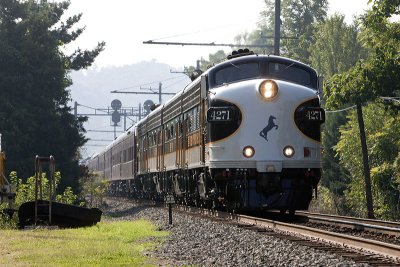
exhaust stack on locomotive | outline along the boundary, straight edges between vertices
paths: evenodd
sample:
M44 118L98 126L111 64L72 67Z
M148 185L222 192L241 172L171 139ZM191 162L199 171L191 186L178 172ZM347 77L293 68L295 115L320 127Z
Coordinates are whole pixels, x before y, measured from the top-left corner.
M90 161L89 166L111 182L113 193L125 194L162 199L164 195L172 193L181 202L233 209L277 209L283 211L307 210L321 175L321 165L320 126L325 120L324 110L320 107L318 77L315 70L304 64L287 58L276 56L256 55L246 49L233 54L225 61L212 67L203 73L188 86L163 105L157 108Z

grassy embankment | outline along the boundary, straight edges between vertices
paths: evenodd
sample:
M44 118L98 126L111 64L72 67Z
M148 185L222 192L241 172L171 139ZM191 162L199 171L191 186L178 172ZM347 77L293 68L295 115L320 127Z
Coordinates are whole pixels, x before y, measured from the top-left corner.
M0 230L0 266L122 266L146 266L158 265L150 258L145 256L144 252L154 249L163 238L169 234L164 231L157 231L156 227L149 222L144 220L136 221L102 222L92 227L73 229L62 229L52 230L46 229L24 230Z

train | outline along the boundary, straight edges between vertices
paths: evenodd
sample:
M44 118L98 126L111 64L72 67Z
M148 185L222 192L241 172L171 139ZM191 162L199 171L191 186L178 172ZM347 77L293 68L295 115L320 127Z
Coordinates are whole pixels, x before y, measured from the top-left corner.
M173 196L175 202L218 209L237 210L278 210L282 213L293 213L297 210L307 210L312 199L317 196L317 186L321 177L321 125L325 120L325 110L320 106L321 82L316 71L308 65L286 57L256 54L247 49L232 52L225 60L196 75L189 84L170 99L157 107L88 161L88 168L99 176L109 181L110 194L162 200L167 196Z

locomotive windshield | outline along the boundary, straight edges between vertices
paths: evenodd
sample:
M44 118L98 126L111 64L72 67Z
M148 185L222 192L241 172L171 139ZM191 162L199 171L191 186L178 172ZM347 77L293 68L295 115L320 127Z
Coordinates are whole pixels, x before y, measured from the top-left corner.
M269 69L269 77L272 78L276 78L278 79L285 80L303 85L310 87L311 85L311 80L310 73L307 71L303 69L294 66L293 67L294 63L287 65L288 64L276 63L271 63L268 65Z
M231 65L216 72L215 75L215 81L216 85L220 85L235 82L241 80L252 79L260 76L259 64L257 63L246 63L238 65L236 65L232 63Z
M299 62L284 58L271 56L269 57L263 57L239 58L236 60L227 61L211 71L209 76L210 86L212 88L227 84L245 80L261 78L270 78L283 80L299 84L310 88L317 89L317 74L313 69Z

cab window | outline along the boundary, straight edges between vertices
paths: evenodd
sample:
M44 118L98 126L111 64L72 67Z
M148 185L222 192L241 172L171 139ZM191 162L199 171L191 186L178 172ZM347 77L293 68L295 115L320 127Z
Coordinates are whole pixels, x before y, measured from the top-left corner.
M269 63L269 77L288 81L292 82L306 86L310 86L311 84L311 74L307 71L301 68L294 66L294 63L290 64L276 63Z
M225 68L218 70L215 74L215 83L216 85L220 85L232 83L237 81L255 78L260 76L259 64L255 62L251 62L253 63L247 63L235 65L233 63Z

